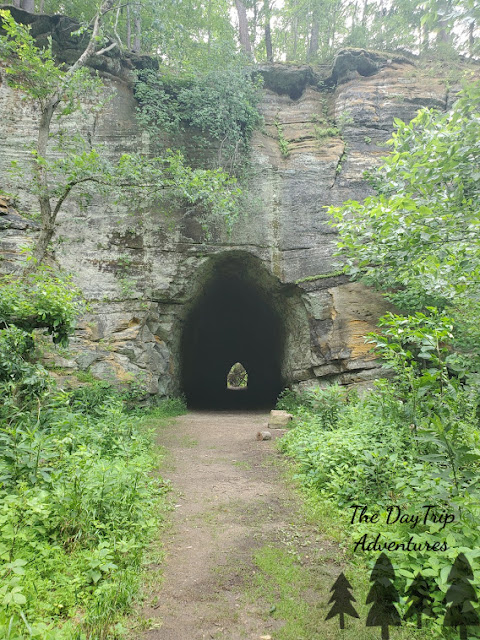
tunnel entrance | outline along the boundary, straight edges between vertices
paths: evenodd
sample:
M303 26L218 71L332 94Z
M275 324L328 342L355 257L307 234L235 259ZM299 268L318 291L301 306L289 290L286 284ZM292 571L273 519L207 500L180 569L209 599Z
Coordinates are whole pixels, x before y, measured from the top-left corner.
M285 332L283 320L278 310L278 291L281 285L265 268L257 258L240 252L231 252L224 256L212 258L207 272L203 276L201 289L185 318L181 343L182 385L189 408L225 409L272 408L282 388L282 362L284 354ZM240 364L248 374L248 385L240 388L230 388L227 380L233 364Z

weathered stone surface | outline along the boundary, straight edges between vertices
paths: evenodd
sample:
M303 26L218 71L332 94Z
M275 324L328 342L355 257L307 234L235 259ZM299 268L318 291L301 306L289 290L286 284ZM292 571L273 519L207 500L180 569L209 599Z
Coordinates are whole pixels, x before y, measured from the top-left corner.
M390 54L371 51L359 48L346 48L340 50L337 54L334 61L331 75L327 82L338 84L360 77L368 77L376 74L382 69L394 63L407 64L414 64L410 57L397 54L394 55Z
M102 357L101 352L96 350L94 351L85 349L83 350L77 355L76 360L79 369L83 371L87 370L96 362Z
M289 422L293 419L293 415L285 411L281 410L271 410L269 417L268 426L270 428L276 429L277 428L283 428L287 426Z
M268 64L259 65L255 71L263 77L263 86L267 89L283 95L287 95L294 100L299 99L308 85L316 85L320 78L310 65L295 65L276 63Z
M74 63L84 51L89 39L89 33L85 31L72 35L80 30L81 24L74 19L61 15L34 14L15 7L11 5L2 5L0 9L8 9L16 21L30 26L31 34L39 47L47 47L50 39L52 44L52 51L56 61L70 65ZM131 71L137 69L158 68L158 61L150 57L128 52L120 52L117 46L100 56L92 56L89 62L90 66L102 72L110 74L126 80L132 80ZM109 46L112 42L108 42L105 46ZM0 32L2 32L1 23L0 24Z
M29 220L20 215L14 207L10 197L0 196L0 231L15 230L25 231L30 228L35 229L40 229L39 224L31 220Z
M24 217L19 214L9 197L0 196L0 248L1 270L4 273L15 272L21 255L22 249L31 245L33 240L30 234L30 230L36 231L40 226L35 222Z
M71 197L60 214L54 257L59 265L72 273L89 301L89 311L79 324L72 343L73 358L80 369L122 382L133 379L145 383L151 392L166 395L181 391L181 338L187 312L201 294L218 256L251 256L256 262L243 262L272 300L272 305L285 319L285 350L282 368L284 383L303 386L337 380L343 384L366 385L381 373L364 339L388 306L379 294L336 274L335 235L325 208L352 199L360 200L371 193L362 172L378 164L385 151L383 144L391 135L394 116L409 121L422 105L445 109L452 101L456 88L447 89L443 80L427 77L409 61L349 50L339 55L332 70L278 66L262 67L266 88L261 106L265 125L254 134L252 156L254 175L249 186L249 209L236 225L230 237L221 225L212 227L208 240L196 216L178 211L138 210L133 202L129 211L96 196L86 211ZM16 185L7 170L14 159L30 174L28 145L35 137L38 113L4 82L0 74L0 173L2 190L16 193L17 210L33 214L38 208L28 180ZM109 76L106 82L114 97L95 120L66 119L66 126L88 132L95 144L104 144L113 159L123 152L148 150L148 137L139 130L135 120L136 103L129 84ZM30 245L36 232L33 224L8 211L5 215L0 206L0 247L2 271L14 270L21 246ZM327 138L318 135L317 123L326 121L340 132ZM288 157L281 155L278 124L288 144ZM327 91L318 84L321 79L336 85ZM121 61L120 78L129 65Z
M271 432L267 430L262 430L264 431L258 431L256 436L256 440L260 441L271 440L272 436Z
M44 356L45 365L48 367L53 367L65 369L77 370L77 363L73 360L65 358L53 352L52 352Z

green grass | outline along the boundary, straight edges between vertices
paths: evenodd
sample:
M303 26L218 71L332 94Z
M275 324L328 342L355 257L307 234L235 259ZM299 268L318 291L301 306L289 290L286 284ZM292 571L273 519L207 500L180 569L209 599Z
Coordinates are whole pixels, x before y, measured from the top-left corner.
M344 558L342 553L324 553L320 542L308 550L307 555L295 553L292 548L283 548L267 545L259 549L254 556L254 575L244 594L249 602L254 602L262 609L269 635L275 640L378 640L380 636L380 627L366 628L365 623L370 606L365 603L371 585L368 581L369 570L361 564L355 564ZM353 587L352 591L356 601L353 605L361 618L357 619L346 616L346 628L340 631L338 617L325 621L326 616L332 606L329 602L331 596L330 589L342 570ZM305 516L321 525L320 529L328 531L330 526L334 526L338 535L341 531L341 525L338 520L338 514L332 517L324 504L309 502L308 497L305 506ZM431 629L418 630L411 624L400 628L390 627L391 640L423 640L435 638ZM324 517L323 521L316 520L321 513Z
M186 435L185 435L180 438L179 438L178 442L179 446L187 448L195 448L199 444L198 440L190 436Z
M249 595L253 601L262 602L266 621L270 617L283 623L282 628L275 633L274 637L280 640L311 640L322 637L318 634L318 628L322 618L321 607L321 598L315 597L318 582L314 571L299 564L297 559L282 549L269 546L264 546L254 555L255 573L253 584ZM312 597L310 603L305 599L306 592L311 592Z
M251 470L252 468L252 464L248 461L240 461L242 460L233 462L233 464L235 467L247 470Z

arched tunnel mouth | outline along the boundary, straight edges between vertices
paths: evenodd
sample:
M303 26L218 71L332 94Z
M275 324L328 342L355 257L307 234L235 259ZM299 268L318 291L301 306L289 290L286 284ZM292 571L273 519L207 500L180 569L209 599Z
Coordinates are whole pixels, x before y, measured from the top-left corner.
M265 268L259 259L241 252L230 252L225 256L211 258L207 269L199 278L200 291L195 297L184 321L181 343L182 385L189 408L208 409L255 409L272 408L283 387L282 366L285 347L285 327L279 307L279 292L281 285ZM242 363L248 376L248 385L240 389L231 389L227 384L227 377L234 363Z

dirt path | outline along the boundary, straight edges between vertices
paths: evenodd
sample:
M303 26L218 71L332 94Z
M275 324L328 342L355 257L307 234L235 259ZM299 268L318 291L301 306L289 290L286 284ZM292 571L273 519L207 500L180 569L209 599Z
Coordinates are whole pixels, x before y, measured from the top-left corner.
M306 551L312 558L315 550L325 555L323 574L328 574L321 592L314 596L326 602L332 576L340 572L333 553L328 554L328 543L318 541L318 536L303 522L298 510L298 499L282 478L283 459L276 451L273 440L258 442L255 438L257 431L266 425L267 415L263 413L195 412L176 419L172 425L160 431L159 442L172 453L172 470L163 471L163 476L171 480L175 493L176 504L172 530L168 541L163 585L150 598L142 614L151 620L151 629L141 636L145 640L190 640L220 638L225 640L273 638L283 622L269 615L261 598L248 598L245 594L255 575L254 553L267 545ZM273 431L274 439L282 433Z

